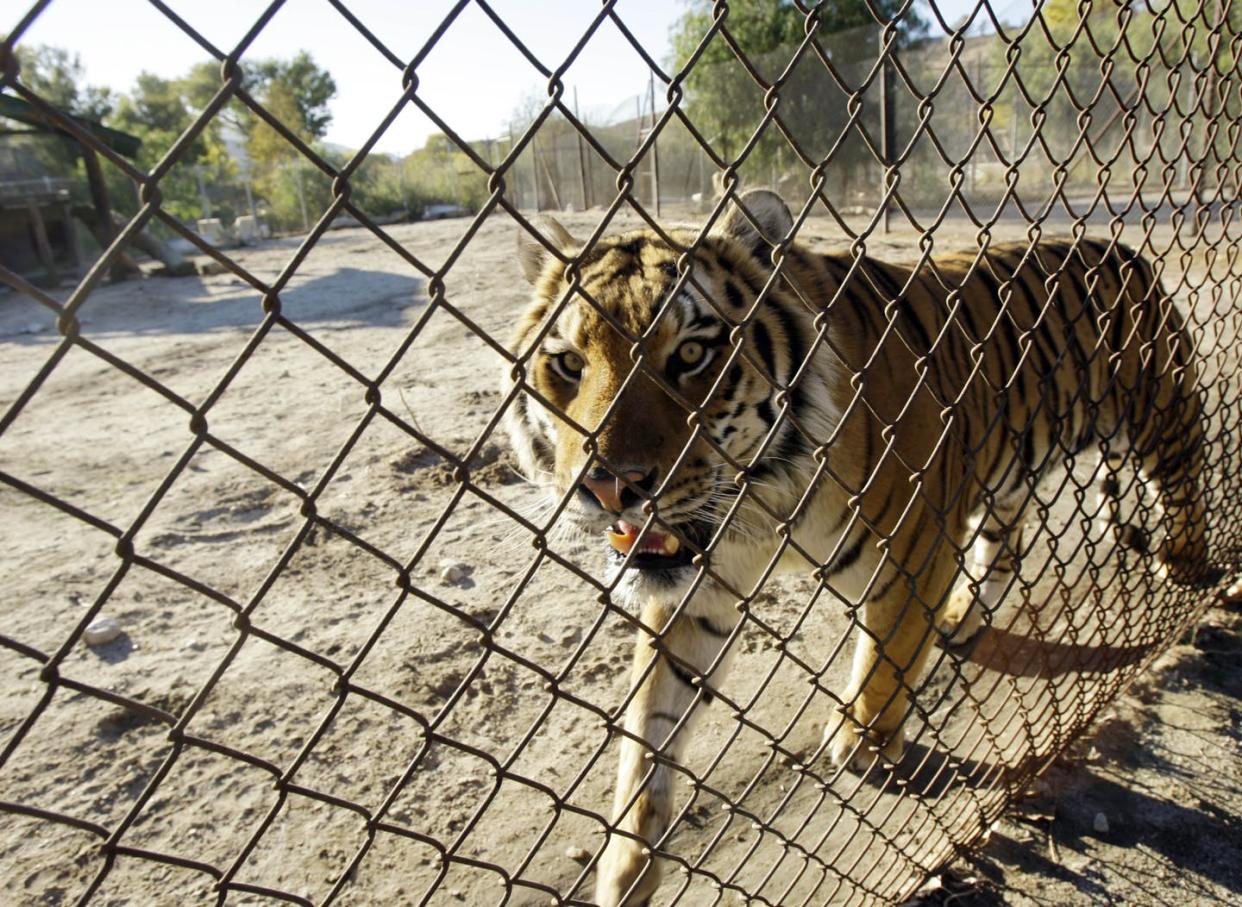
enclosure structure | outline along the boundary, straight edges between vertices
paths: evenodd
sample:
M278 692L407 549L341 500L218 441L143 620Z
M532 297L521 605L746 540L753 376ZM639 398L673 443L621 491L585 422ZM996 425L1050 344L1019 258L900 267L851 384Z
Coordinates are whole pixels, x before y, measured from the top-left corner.
M794 206L794 228L779 243L921 262L949 247L987 251L1002 239L1122 242L1150 261L1194 342L1206 435L1210 553L1222 589L1236 579L1240 558L1238 225L1240 23L1230 3L1042 4L1013 23L984 3L952 23L934 6L860 2L852 40L824 29L824 10L797 3L798 41L749 52L739 4L715 3L673 67L633 40L623 3L604 3L563 59L539 60L486 2L461 0L410 59L339 1L340 27L393 65L393 111L339 171L250 94L245 77L248 47L281 11L275 2L229 47L212 43L193 19L151 0L160 21L220 63L219 91L149 173L124 159L25 85L13 51L50 3L36 3L0 44L2 85L138 186L142 206L74 287L45 291L4 270L0 489L7 620L0 637L2 862L25 900L348 903L586 903L612 822L611 793L633 642L660 636L614 596L596 544L561 532L563 508L519 480L499 422L528 385L496 390L535 352L506 345L524 298L511 234L539 229L513 197L536 143L571 135L585 210L561 218L589 243L624 228L716 220L745 186L772 185ZM681 784L669 831L648 844L666 868L656 903L836 904L899 901L954 854L981 843L993 821L1135 676L1215 602L1216 589L1176 586L1098 527L1096 459L1072 456L1041 485L1031 485L1020 569L974 645L938 648L912 690L905 756L896 765L875 757L861 774L832 768L818 741L847 687L848 644L862 632L858 610L814 566L739 594L736 665L726 679L700 678L698 731L672 769ZM273 128L332 185L332 200L308 235L229 252L212 247L161 208L160 188L204 127L233 105ZM468 15L484 16L547 82L547 103L508 143L485 155L420 96L419 67ZM469 219L381 227L351 196L350 182L378 135L410 107L432 119L486 181L487 202ZM564 73L604 32L630 42L650 67L656 94L624 155L577 118L566 98ZM184 237L223 268L221 276L104 285L113 264L151 223ZM1161 508L1128 470L1119 488L1126 519L1161 536ZM878 292L860 283L821 303L827 317ZM120 621L120 637L90 646L86 631L105 613ZM711 90L729 81L733 108L723 114ZM889 295L877 307L895 325L902 299ZM37 306L55 329L27 330ZM362 227L328 233L342 213ZM667 194L671 171L695 176ZM1001 320L972 337L982 350Z

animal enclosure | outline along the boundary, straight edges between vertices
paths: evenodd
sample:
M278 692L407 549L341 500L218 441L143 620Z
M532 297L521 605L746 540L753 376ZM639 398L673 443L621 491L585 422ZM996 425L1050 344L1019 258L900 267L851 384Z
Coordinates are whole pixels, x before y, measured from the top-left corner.
M623 3L603 3L560 59L539 59L484 1L457 2L412 57L338 1L340 29L392 64L392 113L343 167L300 138L247 89L247 49L282 10L275 2L224 46L161 2L150 5L162 24L220 64L217 92L149 171L121 156L26 85L14 51L51 2L35 3L0 43L3 84L137 188L139 207L73 284L48 288L5 268L0 306L0 551L7 601L0 637L0 811L6 816L0 863L23 903L591 903L598 861L613 830L612 793L634 642L660 635L614 595L598 541L565 532L563 510L522 479L500 423L517 398L499 379L526 367L533 352L508 346L527 297L513 240L543 206L588 243L627 229L709 224L749 187L772 187L792 206L794 227L776 243L894 262L1047 237L1122 243L1149 260L1193 341L1203 408L1209 558L1222 575L1198 589L1163 580L1152 554L1127 549L1099 526L1101 466L1086 452L1029 488L1021 564L975 642L937 647L912 687L904 757L855 772L833 768L820 741L824 724L842 709L861 615L814 566L739 591L734 667L723 679L699 678L694 737L672 767L677 789L669 831L649 845L666 869L653 903L859 904L901 901L957 852L979 845L999 813L1236 579L1242 562L1242 481L1237 443L1242 385L1238 201L1242 24L1230 3L1044 4L1014 23L984 2L968 20L948 22L934 6L859 2L865 20L829 32L817 7L795 3L800 35L790 44L748 53L739 3L708 6L695 43L673 64L634 41ZM265 122L331 191L308 232L229 249L212 245L161 206L161 183L179 172L201 130L233 108ZM423 98L419 67L469 14L486 18L548 85L539 109L503 142L474 143ZM471 217L381 225L350 186L381 132L411 108L433 121L487 190ZM602 35L633 43L653 74L635 121L595 128L568 102L565 75ZM201 276L108 282L140 231L157 229L186 240L219 267ZM1127 467L1118 474L1121 512L1158 541L1163 512L1149 485ZM821 306L827 317L878 292L861 278ZM120 623L118 638L89 645L86 632L104 614ZM896 325L900 293L880 297L878 311ZM1001 319L971 337L979 347L1009 329ZM742 495L763 452L736 466Z

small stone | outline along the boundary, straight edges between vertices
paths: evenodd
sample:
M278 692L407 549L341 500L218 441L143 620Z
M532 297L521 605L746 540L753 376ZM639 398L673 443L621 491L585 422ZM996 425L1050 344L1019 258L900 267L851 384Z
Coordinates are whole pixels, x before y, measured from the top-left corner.
M46 328L44 324L37 322L31 322L26 327L24 333L31 334L38 334L43 332Z
M100 646L111 642L121 635L121 625L113 618L109 617L99 617L87 627L84 633L84 639L89 646Z
M440 565L440 577L443 582L454 585L460 583L470 573L470 568L466 565L458 562L448 561L442 561Z
M590 852L583 848L575 846L571 846L566 849L565 854L568 858L576 862L585 863L589 861L591 856Z
M1096 833L1101 834L1105 834L1109 832L1109 822L1106 816L1103 812L1096 812L1093 822L1093 828Z

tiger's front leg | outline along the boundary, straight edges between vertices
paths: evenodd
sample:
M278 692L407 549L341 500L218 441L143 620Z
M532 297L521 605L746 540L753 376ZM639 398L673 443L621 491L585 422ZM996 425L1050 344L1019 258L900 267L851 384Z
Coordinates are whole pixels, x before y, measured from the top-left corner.
M633 659L632 689L638 689L629 702L624 721L625 734L621 742L612 831L598 868L596 900L605 907L645 904L659 884L660 866L650 850L667 831L673 813L675 772L666 763L680 760L691 723L711 696L711 687L720 682L727 667L727 647L740 616L727 597L701 590L688 608L675 618L676 602L652 600L644 607Z
M932 644L956 570L956 564L949 549L943 545L924 562L919 556L923 552L914 548L899 566L889 566L864 602L850 682L840 712L825 724L824 742L833 765L865 772L878 750L889 763L899 762L904 752L904 721L909 708L911 691L916 688ZM922 571L912 576L905 574L909 564L924 564Z

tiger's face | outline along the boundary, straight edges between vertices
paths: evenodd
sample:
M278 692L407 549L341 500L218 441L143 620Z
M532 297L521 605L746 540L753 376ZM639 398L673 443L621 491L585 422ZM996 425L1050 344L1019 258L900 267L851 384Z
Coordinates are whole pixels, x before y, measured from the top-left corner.
M692 278L677 288L679 250L649 230L604 238L585 254L557 222L546 218L538 225L566 258L576 257L579 292L570 290L574 272L533 238L520 245L524 272L535 288L532 301L523 314L513 348L520 355L528 354L524 383L533 393L521 394L506 414L508 431L527 476L543 484L556 501L569 497L563 519L580 532L597 539L613 565L629 567L622 583L635 591L680 588L696 574L695 559L712 543L737 493L734 477L767 436L772 424L761 416L776 391L769 370L779 384L796 364L777 360L770 328L757 321L738 329L764 278L753 227L728 220L703 243L692 264ZM689 246L695 235L677 231L673 241ZM735 353L734 342L739 335L749 356Z

